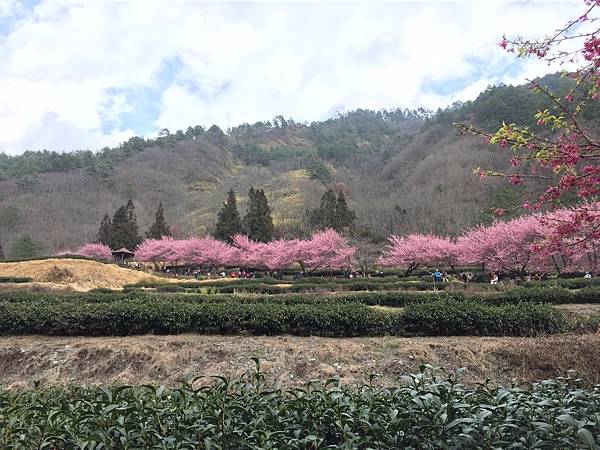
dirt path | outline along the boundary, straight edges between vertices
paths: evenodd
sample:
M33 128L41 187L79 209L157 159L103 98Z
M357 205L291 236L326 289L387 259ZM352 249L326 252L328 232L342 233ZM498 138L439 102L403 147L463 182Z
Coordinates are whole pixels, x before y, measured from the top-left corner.
M398 376L417 371L422 361L451 369L466 367L463 379L467 382L479 382L489 378L502 383L533 380L562 375L573 369L589 380L600 383L600 335L569 335L529 338L444 337L436 338L364 338L344 339L280 336L276 337L212 336L185 335L173 336L148 336L91 338L40 337L0 337L0 384L16 387L39 380L43 383L157 383L174 384L185 375L196 374L238 376L253 366L250 356L259 356L269 377L284 386L298 385L312 379L339 376L345 383L367 382L370 374L381 374L380 382L391 383Z

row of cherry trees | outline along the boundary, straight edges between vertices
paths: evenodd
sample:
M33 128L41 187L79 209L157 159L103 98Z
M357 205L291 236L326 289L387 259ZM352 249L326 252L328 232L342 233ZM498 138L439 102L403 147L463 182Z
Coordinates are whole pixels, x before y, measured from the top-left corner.
M562 209L546 214L521 217L507 222L498 221L489 226L482 226L471 229L456 239L427 235L415 234L402 237L394 236L390 237L388 246L378 261L380 265L406 268L408 274L419 267L447 267L453 269L458 265L479 265L490 271L515 273L538 272L557 272L599 269L597 256L600 249L600 239L590 239L585 230L577 229L576 215L580 213L581 208L588 208L590 214L598 210L599 204L567 209ZM564 228L569 228L570 240L565 240Z
M305 273L320 269L340 269L351 268L355 262L356 248L350 245L345 237L333 230L330 229L314 234L311 239L277 240L266 243L252 241L245 235L234 235L233 246L210 237L206 237L177 240L165 237L159 240L151 239L144 241L135 251L135 260L147 262L165 262L169 263L182 262L208 267L231 266L251 267L267 270L280 270L298 264Z
M509 221L498 221L489 226L481 226L468 230L457 238L452 238L421 234L414 234L406 236L391 236L386 247L377 261L380 266L405 268L408 274L420 267L454 269L458 266L481 266L484 270L511 273L542 272L555 272L599 269L598 254L600 241L585 235L585 230L576 231L576 216L582 208L589 208L590 214L599 209L597 203L570 209L561 209L550 213L526 216ZM160 263L184 263L207 267L233 266L258 268L265 270L279 270L297 265L306 273L319 269L349 269L356 265L357 249L340 233L330 229L314 234L311 239L277 240L266 243L255 242L243 235L235 235L232 245L209 237L196 237L179 240L167 237L160 239L146 239L136 250L134 258L138 261ZM112 260L111 249L103 244L87 244L72 253L101 260ZM571 239L566 242L564 228L569 228Z

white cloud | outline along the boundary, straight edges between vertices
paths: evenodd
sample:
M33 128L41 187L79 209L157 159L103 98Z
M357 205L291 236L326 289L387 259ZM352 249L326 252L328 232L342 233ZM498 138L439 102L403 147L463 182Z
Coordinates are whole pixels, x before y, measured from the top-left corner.
M503 33L541 36L559 26L574 13L574 3L467 2L463 3L418 2L404 3L230 3L220 4L193 2L74 2L44 0L12 26L10 32L0 40L0 148L15 154L26 149L45 148L64 150L113 144L132 134L130 123L119 121L120 113L136 110L122 91L150 87L156 90L156 114L145 127L156 130L166 127L172 130L198 124L228 126L272 118L279 113L297 120L323 119L338 109L427 106L432 108L475 97L487 84L499 81L515 82L553 70L538 61L526 61L508 74L506 68L515 61L496 46ZM162 80L156 77L164 63L175 58L182 63L177 72ZM20 5L11 0L0 0L0 18ZM427 90L432 85L448 89Z

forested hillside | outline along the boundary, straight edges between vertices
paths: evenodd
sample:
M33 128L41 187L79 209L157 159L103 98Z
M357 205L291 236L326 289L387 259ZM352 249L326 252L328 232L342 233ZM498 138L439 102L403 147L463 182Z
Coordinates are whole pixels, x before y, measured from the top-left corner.
M213 229L218 211L230 189L236 190L242 212L246 206L248 189L252 186L264 189L272 209L276 235L285 237L304 236L311 231L306 212L316 207L322 194L330 187L344 192L351 210L356 214L356 235L377 240L392 233L424 232L455 234L467 227L491 219L490 208L516 203L519 196L500 180L483 183L471 171L480 166L492 169L505 169L510 159L506 155L474 138L459 135L452 123L463 120L492 130L506 120L534 125L530 116L545 105L524 86L499 86L489 88L473 101L436 112L403 110L381 111L355 110L321 122L298 123L280 116L271 121L240 125L224 132L216 126L205 129L199 126L173 132L164 129L158 138L149 140L134 137L116 148L68 153L34 151L18 156L0 155L0 237L5 249L19 236L26 234L45 244L47 253L73 247L95 239L101 219L130 198L134 201L140 229L148 230L159 201L164 205L165 215L175 235L204 234ZM570 81L549 75L541 81L560 91Z

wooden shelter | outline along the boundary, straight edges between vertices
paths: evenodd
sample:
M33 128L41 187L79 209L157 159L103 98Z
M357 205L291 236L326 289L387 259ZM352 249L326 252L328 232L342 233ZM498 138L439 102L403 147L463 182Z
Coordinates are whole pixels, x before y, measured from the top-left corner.
M121 248L116 250L114 250L111 252L114 258L117 260L123 261L128 260L133 258L134 254L134 253L124 247Z

